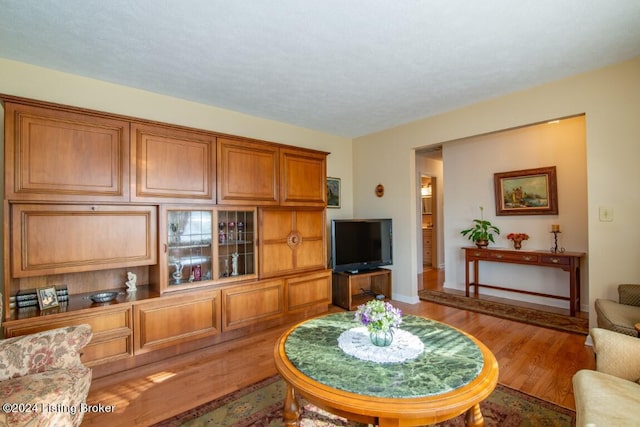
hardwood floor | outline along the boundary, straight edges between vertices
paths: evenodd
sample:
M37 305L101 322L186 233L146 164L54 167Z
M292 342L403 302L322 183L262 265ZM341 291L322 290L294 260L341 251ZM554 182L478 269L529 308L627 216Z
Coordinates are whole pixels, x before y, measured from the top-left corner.
M88 398L88 404L115 405L113 414L85 414L83 426L111 426L115 425L144 426L152 424L276 374L273 356L275 341L288 327L278 327L253 336L236 340L126 372L93 381ZM585 345L585 336L561 332L426 302L411 304L392 302L406 313L424 316L449 324L475 336L489 347L499 361L499 381L503 384L575 410L571 379L575 372L582 368L595 369L595 362L592 348ZM331 311L342 310L332 306Z

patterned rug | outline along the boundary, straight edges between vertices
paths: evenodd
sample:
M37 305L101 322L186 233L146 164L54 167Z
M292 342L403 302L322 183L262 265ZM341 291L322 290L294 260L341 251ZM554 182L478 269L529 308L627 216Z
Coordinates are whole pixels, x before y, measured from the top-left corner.
M214 427L268 427L283 426L282 409L286 386L282 379L277 375L223 397L195 408L154 426L159 427ZM536 426L559 427L570 427L575 425L575 412L570 410L499 384L493 393L480 404L486 427L531 427ZM302 400L303 410L299 426L305 427L329 427L338 426L361 427L362 425L328 413ZM464 427L464 415L451 420L437 424L438 427Z
M418 292L421 301L422 300L491 315L512 320L567 332L588 335L589 329L589 323L588 319L580 317L575 317L539 310L479 299L437 291L422 290Z

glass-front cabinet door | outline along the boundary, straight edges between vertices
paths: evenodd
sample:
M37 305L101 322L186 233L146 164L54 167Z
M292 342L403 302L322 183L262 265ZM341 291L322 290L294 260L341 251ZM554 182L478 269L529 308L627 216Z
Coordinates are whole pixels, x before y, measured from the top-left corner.
M162 292L215 284L213 283L255 278L257 269L256 244L256 210L251 208L236 209L230 208L218 208L163 206L162 211L162 220L163 258L161 255L160 278Z
M256 220L255 209L237 210L221 208L217 210L217 251L216 255L218 279L232 279L243 278L256 275L257 258L256 253Z

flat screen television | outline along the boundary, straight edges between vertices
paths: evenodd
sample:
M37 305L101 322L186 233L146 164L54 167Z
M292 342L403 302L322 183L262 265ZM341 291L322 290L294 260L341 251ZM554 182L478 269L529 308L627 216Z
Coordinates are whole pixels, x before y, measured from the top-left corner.
M392 254L392 219L361 219L339 220L331 221L331 257L333 264L333 272L349 272L356 273L360 271L373 269L393 263Z

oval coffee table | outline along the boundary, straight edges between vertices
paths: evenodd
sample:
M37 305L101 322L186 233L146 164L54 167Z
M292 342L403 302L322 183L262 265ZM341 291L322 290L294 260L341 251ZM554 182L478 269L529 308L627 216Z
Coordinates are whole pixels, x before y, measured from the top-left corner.
M422 317L405 315L400 328L418 337L424 345L424 350L417 358L399 363L380 363L363 360L346 354L338 345L338 338L342 333L359 325L353 320L354 312L346 312L327 315L302 322L292 327L279 338L274 349L275 365L287 385L284 407L284 421L287 426L296 426L300 413L298 396L321 408L350 420L381 426L416 426L440 422L465 413L466 426L485 426L479 403L491 394L498 381L498 367L496 359L489 349L474 337L448 325Z

